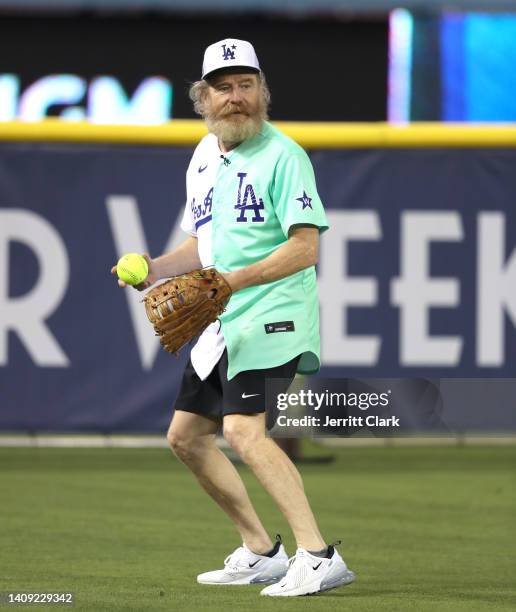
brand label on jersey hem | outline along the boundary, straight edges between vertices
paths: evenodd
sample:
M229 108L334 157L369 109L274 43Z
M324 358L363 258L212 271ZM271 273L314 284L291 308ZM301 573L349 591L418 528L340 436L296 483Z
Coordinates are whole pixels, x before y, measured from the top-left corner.
M295 330L294 321L284 321L282 322L274 322L265 324L264 326L266 334L281 332L294 332Z

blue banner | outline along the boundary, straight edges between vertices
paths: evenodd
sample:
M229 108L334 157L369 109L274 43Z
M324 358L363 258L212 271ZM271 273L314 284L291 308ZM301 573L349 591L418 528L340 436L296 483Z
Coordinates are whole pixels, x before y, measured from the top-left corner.
M516 159L516 150L416 150L321 151L312 155L321 196L328 208L332 229L322 242L319 277L321 294L324 376L452 377L513 377L516 360L516 251L516 214L514 208L516 177L510 168Z
M123 252L149 252L155 257L185 239L179 225L185 199L185 174L192 148L14 144L1 143L0 158L0 431L165 431L188 351L177 358L163 352L145 316L140 293L119 289L109 270ZM323 377L512 378L516 354L516 220L514 211L516 150L448 150L366 150L316 151L311 153L320 192L332 227L322 238L318 273L320 287Z

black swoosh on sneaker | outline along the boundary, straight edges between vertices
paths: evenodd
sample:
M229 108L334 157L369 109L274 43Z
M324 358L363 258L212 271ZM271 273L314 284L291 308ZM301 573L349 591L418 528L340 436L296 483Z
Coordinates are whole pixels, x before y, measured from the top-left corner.
M322 563L322 561L316 566L311 568L315 571L319 568Z
M252 568L262 560L260 559L259 559L253 563L249 563L249 567Z

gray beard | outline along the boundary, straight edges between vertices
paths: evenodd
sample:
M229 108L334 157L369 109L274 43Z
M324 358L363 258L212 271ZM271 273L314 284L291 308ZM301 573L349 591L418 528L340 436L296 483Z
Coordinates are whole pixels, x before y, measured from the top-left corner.
M263 120L260 115L255 115L247 118L243 121L236 122L226 118L217 119L207 115L205 119L209 132L213 133L221 142L229 144L234 144L242 142L256 136L262 128Z

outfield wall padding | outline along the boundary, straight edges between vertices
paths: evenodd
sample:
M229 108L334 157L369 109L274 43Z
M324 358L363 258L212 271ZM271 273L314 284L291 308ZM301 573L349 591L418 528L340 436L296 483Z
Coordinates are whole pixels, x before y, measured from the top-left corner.
M159 129L80 127L64 129L58 121L38 125L5 124L0 127L0 431L165 431L188 350L176 358L162 352L146 320L140 293L119 290L109 271L121 253L131 251L160 253L184 239L178 223L185 203L185 173L193 148L192 142L203 134L202 124L161 128L168 139L158 140ZM299 141L309 147L321 197L326 207L331 228L322 239L318 271L321 303L323 376L329 377L362 376L449 378L511 378L516 361L516 172L516 128L451 128L419 126L419 141L410 129L377 126L298 126L305 130ZM227 194L229 206L237 195ZM319 140L310 140L320 128Z

